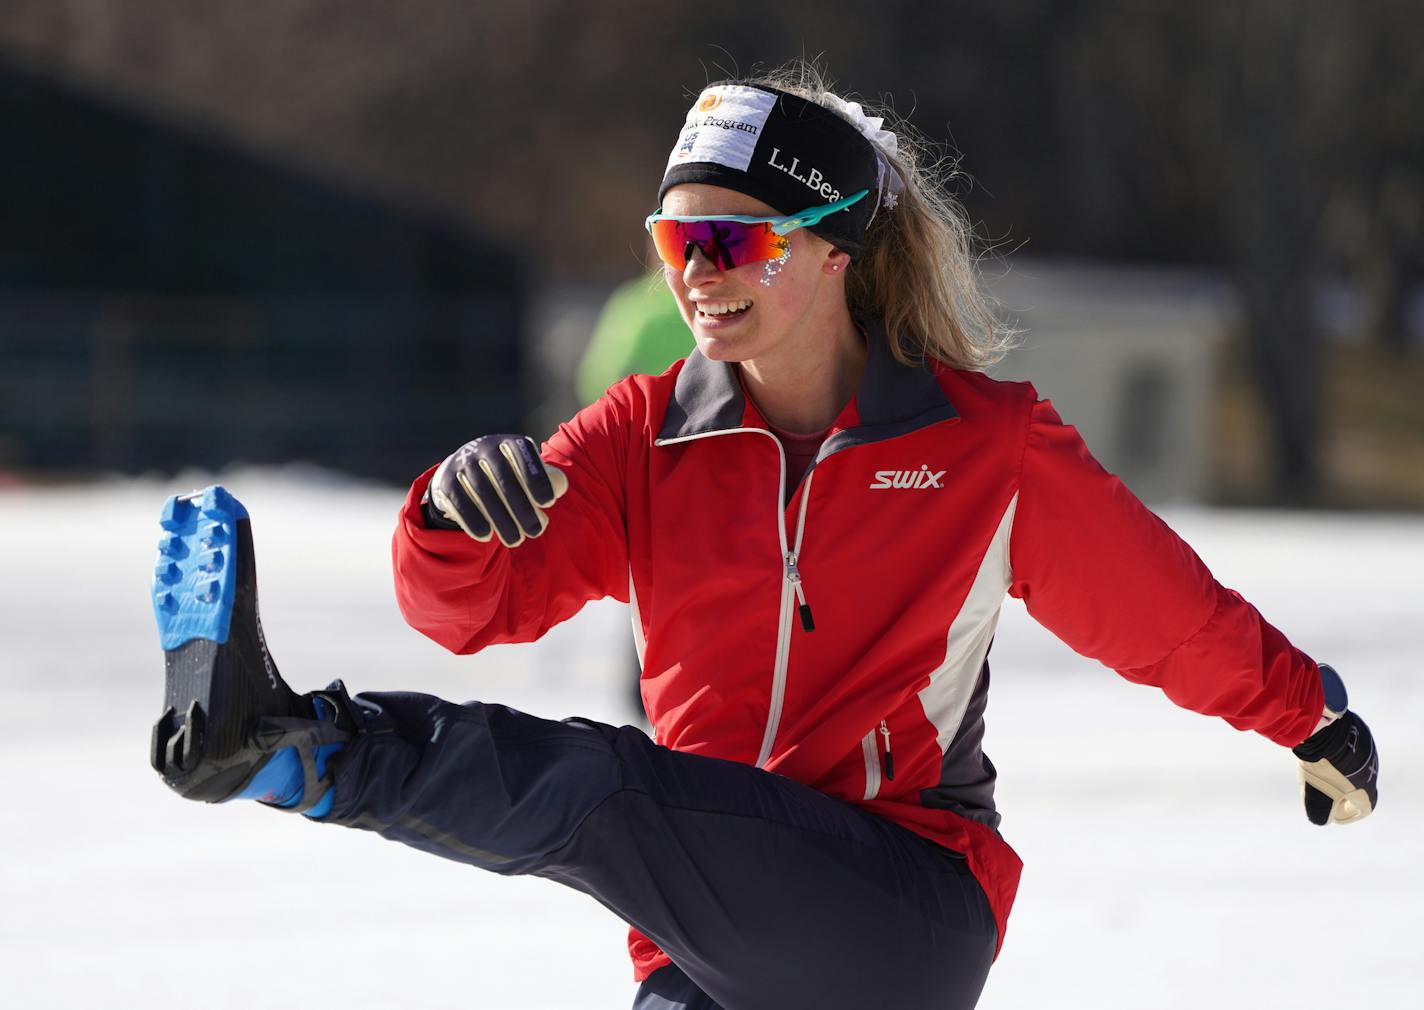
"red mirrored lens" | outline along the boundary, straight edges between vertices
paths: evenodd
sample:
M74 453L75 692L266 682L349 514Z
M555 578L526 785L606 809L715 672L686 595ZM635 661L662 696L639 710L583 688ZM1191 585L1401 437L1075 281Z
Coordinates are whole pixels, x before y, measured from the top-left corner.
M682 221L663 219L652 222L651 233L660 258L669 266L679 271L684 269L693 248L700 249L707 258L722 271L742 265L780 258L789 246L789 239L775 233L769 223L748 223L716 220Z

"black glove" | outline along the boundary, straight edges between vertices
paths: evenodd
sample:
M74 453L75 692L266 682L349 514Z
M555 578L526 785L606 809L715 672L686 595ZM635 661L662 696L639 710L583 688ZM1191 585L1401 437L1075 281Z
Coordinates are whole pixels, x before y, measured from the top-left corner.
M1312 823L1323 826L1332 820L1338 823L1348 823L1362 819L1370 814L1377 804L1378 756L1370 730L1357 714L1347 711L1292 750L1300 761L1300 773L1306 814Z
M459 529L478 541L487 542L495 533L506 547L516 547L527 539L539 536L547 528L548 519L544 511L568 490L568 480L560 469L544 464L534 443L527 435L497 434L474 439L445 459L432 478L422 508L427 527Z

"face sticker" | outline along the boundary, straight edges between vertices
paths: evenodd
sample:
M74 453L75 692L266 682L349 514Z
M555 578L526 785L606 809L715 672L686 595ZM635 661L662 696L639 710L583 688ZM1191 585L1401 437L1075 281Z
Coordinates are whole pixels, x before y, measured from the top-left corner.
M784 250L780 256L765 262L761 279L761 285L769 287L773 279L783 268L791 256L791 243L787 241Z

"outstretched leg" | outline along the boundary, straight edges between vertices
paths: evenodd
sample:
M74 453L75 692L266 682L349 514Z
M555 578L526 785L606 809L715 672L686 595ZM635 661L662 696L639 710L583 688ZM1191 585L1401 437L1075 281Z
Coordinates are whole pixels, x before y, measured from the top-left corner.
M361 694L362 730L335 762L335 802L328 820L373 831L423 850L505 874L532 874L553 879L589 894L654 941L713 1003L687 1004L745 1010L811 1006L828 1009L872 1006L972 1008L992 960L997 937L986 899L960 858L881 818L782 777L743 764L670 751L631 726L618 728L582 720L548 721L495 704L458 705L422 694ZM645 1006L658 1007L658 993L647 991Z

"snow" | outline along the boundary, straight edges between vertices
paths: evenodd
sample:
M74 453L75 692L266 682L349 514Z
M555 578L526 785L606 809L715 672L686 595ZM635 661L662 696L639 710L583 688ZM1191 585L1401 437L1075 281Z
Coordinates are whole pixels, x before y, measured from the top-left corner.
M210 480L191 473L175 479L107 479L89 485L0 489L0 758L10 794L0 814L0 1004L10 1007L271 1006L551 1008L628 1006L634 993L621 924L597 904L544 880L508 879L441 861L363 833L320 826L244 803L216 809L177 800L148 768L147 746L163 683L147 589L162 498ZM1003 832L1027 862L1020 898L981 1007L1148 1008L1343 1006L1413 1009L1424 999L1424 689L1424 519L1413 516L1176 511L1165 514L1227 584L1239 589L1303 649L1338 666L1381 743L1383 794L1379 813L1360 826L1317 829L1303 819L1291 755L1259 738L1177 709L1154 691L1129 684L1056 643L1009 600L997 636L986 748L999 767ZM504 702L543 715L626 721L627 609L598 602L538 643L454 658L403 625L389 589L388 537L401 491L292 468L232 471L221 477L253 512L266 632L285 675L301 691L340 675L356 690L403 688Z

